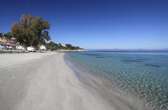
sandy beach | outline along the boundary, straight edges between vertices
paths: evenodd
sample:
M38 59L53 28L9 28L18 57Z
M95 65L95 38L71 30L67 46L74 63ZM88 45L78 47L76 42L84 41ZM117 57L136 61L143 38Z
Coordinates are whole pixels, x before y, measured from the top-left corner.
M87 84L80 80L75 74L73 70L66 64L64 57L64 53L29 53L25 54L1 54L0 57L0 110L145 110L142 105L135 101L130 98L125 97L118 93L114 92L110 89L108 94L105 87L97 88L97 85L101 86L103 82L96 79L88 79L84 81L88 83Z

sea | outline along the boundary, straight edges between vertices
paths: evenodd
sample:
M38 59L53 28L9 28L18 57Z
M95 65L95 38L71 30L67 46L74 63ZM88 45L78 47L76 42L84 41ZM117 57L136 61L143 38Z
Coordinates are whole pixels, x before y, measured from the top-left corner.
M149 51L151 52L144 51L146 52L140 52L136 51L134 52L130 51L132 52L125 51L127 52L122 52L116 51L118 52L110 51L86 51L84 52L73 52L67 53L68 59L75 63L79 65L84 69L88 71L93 75L99 75L103 76L109 80L110 80L112 85L114 85L113 84L126 93L131 94L132 94L138 98L144 100L144 102L151 106L153 110L168 110L168 52L155 52Z

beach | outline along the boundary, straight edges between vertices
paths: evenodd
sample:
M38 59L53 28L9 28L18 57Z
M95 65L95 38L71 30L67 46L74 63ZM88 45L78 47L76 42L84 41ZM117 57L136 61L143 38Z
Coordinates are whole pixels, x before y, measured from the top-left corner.
M1 54L0 57L0 110L145 110L140 102L136 101L129 97L124 96L116 91L111 90L110 86L107 88L102 86L107 81L96 79L91 76L87 76L79 78L71 67L67 65L64 57L65 53L57 53L50 52L48 53L36 53L14 54Z

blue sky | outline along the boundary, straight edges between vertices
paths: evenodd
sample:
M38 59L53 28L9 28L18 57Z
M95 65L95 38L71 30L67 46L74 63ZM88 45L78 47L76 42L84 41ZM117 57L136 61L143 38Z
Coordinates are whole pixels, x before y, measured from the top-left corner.
M51 25L50 34L53 40L57 42L68 43L80 46L84 48L95 49L161 49L168 48L168 0L1 0L0 7L1 7L0 12L1 13L0 20L0 32L5 32L10 31L10 28L13 23L19 20L20 16L23 14L31 14L36 16L40 16L49 21Z

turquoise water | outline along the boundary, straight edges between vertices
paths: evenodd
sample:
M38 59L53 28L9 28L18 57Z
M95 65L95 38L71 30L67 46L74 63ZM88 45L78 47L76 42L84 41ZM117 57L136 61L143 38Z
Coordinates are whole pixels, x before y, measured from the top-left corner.
M139 98L142 99L154 109L152 110L168 110L168 53L160 52L152 52L154 53L148 52L76 52L74 53L69 53L68 56L70 56L71 60L81 65L86 69L90 71L93 75L100 74L111 80L113 84L117 86L121 89L127 93L129 93L133 94Z

